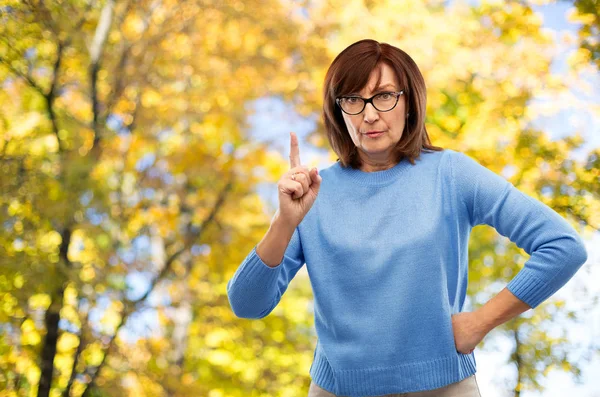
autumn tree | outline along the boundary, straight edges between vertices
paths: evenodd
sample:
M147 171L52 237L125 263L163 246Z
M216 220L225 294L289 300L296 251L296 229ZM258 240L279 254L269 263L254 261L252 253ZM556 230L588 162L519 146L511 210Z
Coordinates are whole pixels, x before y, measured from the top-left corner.
M276 178L280 170L272 153L243 136L247 101L266 95L297 96L299 76L309 75L296 48L319 48L319 38L304 26L302 19L277 1L239 3L186 1L106 2L2 2L0 77L5 88L0 95L3 111L0 157L3 173L0 205L3 228L0 234L2 312L2 388L16 396L37 389L37 396L118 394L131 373L151 372L143 387L174 392L195 387L199 395L232 378L207 360L217 346L204 347L204 339L213 332L231 326L233 314L228 312L226 294L220 290L226 269L240 259L241 250L225 250L234 242L252 241L268 221L253 187L264 177ZM138 340L139 351L118 337L148 312L158 316L161 332ZM256 164L268 165L263 176L252 173ZM249 333L234 330L226 335L243 335L250 342ZM153 352L140 371L135 364ZM203 347L197 350L195 335L200 335ZM155 358L154 352L176 352ZM152 305L153 296L167 301ZM261 338L273 340L266 332Z

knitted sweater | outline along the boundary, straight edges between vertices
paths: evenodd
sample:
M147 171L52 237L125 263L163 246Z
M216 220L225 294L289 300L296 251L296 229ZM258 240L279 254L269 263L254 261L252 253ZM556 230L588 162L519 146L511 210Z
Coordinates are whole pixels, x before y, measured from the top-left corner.
M387 170L366 172L336 163L318 172L323 178L316 202L295 230L281 263L272 269L256 254L256 245L243 261L227 284L228 300L237 317L252 319L264 318L274 309L299 269L306 264L314 299L314 316L317 340L309 376L322 388L338 396L370 396L431 390L458 382L476 372L475 354L460 354L455 347L451 316L462 311L466 296L468 275L468 241L472 227L482 224L490 225L530 255L524 266L507 285L508 290L533 309L565 285L588 258L585 246L574 228L551 208L523 193L508 181L461 152L446 149L440 152L423 151L413 166L406 158Z

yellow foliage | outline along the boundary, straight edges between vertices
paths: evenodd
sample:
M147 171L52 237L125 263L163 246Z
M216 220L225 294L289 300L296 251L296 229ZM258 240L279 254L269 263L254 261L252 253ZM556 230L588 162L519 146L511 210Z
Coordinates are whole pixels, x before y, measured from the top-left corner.
M216 389L211 389L208 394L208 397L224 397L225 395L224 391L222 389L218 388Z
M49 294L41 293L39 294L35 294L29 297L28 302L29 308L32 310L42 309L45 310L50 305L51 301Z
M586 13L582 14L574 6L567 11L566 16L567 21L576 24L589 25L595 22L597 15L590 13Z
M68 352L76 348L79 343L79 339L76 335L66 332L60 335L57 345L58 351L63 352Z
M155 106L159 104L161 100L161 96L159 92L153 89L148 88L142 95L142 97L141 101L143 106L147 108L149 108Z
M4 313L13 313L18 303L17 299L14 296L9 293L5 293L2 297L2 299L0 307Z
M219 366L228 366L234 361L234 357L230 351L221 349L215 349L209 351L206 355L207 361L214 365Z
M258 378L260 374L259 375L259 370L260 369L255 366L248 366L247 363L243 363L245 364L241 367L243 369L240 374L240 378L244 381L250 383L255 383Z
M62 237L57 231L51 230L41 236L40 241L40 249L46 252L51 252L55 250L62 242Z
M88 344L82 355L85 361L88 365L97 366L101 362L103 355L101 346L99 342L93 342Z
M102 318L101 318L100 322L108 332L114 332L121 319L121 314L113 310L107 309L103 314Z
M141 16L137 14L128 14L126 19L123 24L122 32L128 40L133 41L138 40L144 29L144 22Z
M592 54L587 48L578 48L570 54L567 58L567 62L572 69L578 69L582 65L587 64L591 58ZM587 90L588 92L591 90Z
M285 172L289 171L290 165L288 159L287 163L283 158L280 153L273 151L268 151L265 161L262 165L267 173L265 179L272 182L277 182Z
M35 385L37 384L40 376L40 370L37 366L33 364L29 364L26 368L25 371L19 371L26 374L25 375L27 379L30 384Z
M15 288L19 289L23 287L24 283L24 278L22 275L18 274L14 277L13 282L13 284Z
M285 339L285 335L282 331L278 330L271 332L271 338L276 342L282 343Z
M91 282L95 277L96 275L94 268L90 265L85 265L81 270L79 274L80 279L85 283Z
M21 326L21 341L22 345L36 345L40 343L41 339L40 335L31 319L26 319Z
M228 339L230 336L228 332L226 330L222 329L217 329L210 331L205 337L205 342L207 346L212 347L216 347L222 344L224 340Z
M72 306L65 303L66 304L62 307L60 312L61 318L72 323L79 326L80 322L79 315L75 307L76 306Z
M28 112L20 117L19 119L14 122L5 139L15 139L22 138L36 131L43 118L41 114L37 112Z
M188 373L187 373L183 375L181 379L183 385L189 385L192 383L194 379L192 375Z

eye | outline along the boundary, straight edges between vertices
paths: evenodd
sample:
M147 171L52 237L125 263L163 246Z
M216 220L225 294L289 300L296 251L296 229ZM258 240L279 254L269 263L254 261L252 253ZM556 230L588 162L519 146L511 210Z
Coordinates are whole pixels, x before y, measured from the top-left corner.
M379 94L380 98L385 99L383 100L391 99L392 95L391 93L381 93L383 94Z

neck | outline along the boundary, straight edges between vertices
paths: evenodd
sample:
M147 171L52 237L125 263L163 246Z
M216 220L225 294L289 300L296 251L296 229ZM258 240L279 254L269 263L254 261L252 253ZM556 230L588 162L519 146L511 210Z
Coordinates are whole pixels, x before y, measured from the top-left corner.
M361 163L360 170L364 172L373 172L385 170L389 169L393 167L397 164L396 162L391 160L392 159L387 159L382 161L374 160L366 160L363 158Z

